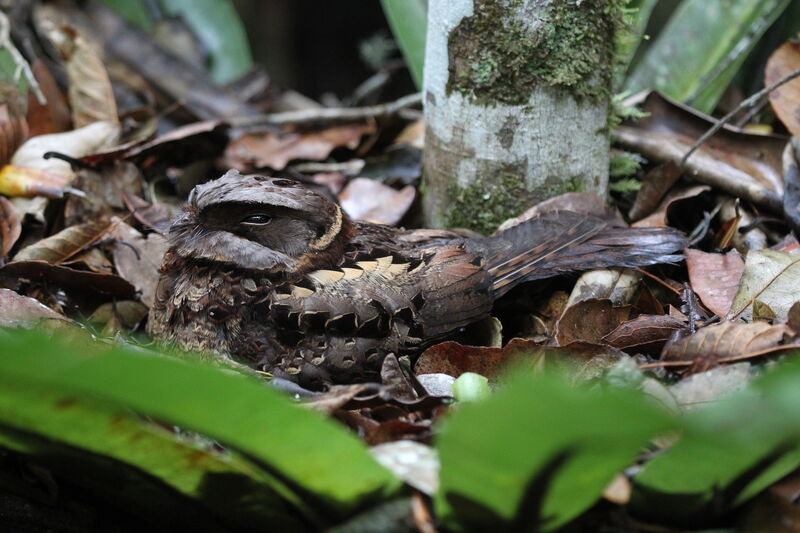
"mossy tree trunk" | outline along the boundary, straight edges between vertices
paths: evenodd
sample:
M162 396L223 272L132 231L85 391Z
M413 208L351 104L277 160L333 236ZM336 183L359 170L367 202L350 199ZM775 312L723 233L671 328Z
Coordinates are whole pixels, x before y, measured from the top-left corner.
M586 191L605 195L608 177L608 118L616 34L622 23L621 0L430 0L424 78L426 137L424 167L426 219L434 227L467 227L487 234L507 218L544 199L569 191Z

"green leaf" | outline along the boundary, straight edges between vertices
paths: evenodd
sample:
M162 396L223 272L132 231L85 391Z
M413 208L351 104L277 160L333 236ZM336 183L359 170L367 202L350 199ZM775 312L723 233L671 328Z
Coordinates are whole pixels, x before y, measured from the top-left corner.
M301 497L307 512L320 513L313 519L325 521L332 516L345 516L355 508L394 493L401 482L375 462L358 439L333 422L310 410L294 405L285 397L252 378L197 363L117 347L100 352L48 340L39 333L0 334L0 389L5 391L16 385L24 390L47 391L59 398L75 396L80 402L94 402L116 411L127 410L207 436L242 454L281 482L272 488L289 490ZM16 430L42 435L37 427L15 426L14 412L5 411L0 423ZM20 399L18 409L25 410L26 403ZM56 432L48 438L61 439Z
M436 443L441 462L440 487L434 501L438 514L449 527L466 530L521 531L552 530L564 524L584 511L599 499L604 488L619 471L629 466L649 439L670 427L670 418L642 395L626 390L612 391L575 389L553 377L519 376L484 402L461 405L447 420Z
M749 52L772 23L789 4L789 0L683 0L657 38L629 77L625 88L634 92L646 89L657 89L704 112L711 112Z
M252 522L279 523L287 530L301 531L304 525L298 519L298 512L287 502L300 503L296 495L285 489L280 481L236 454L216 451L197 441L181 437L142 419L123 409L117 409L67 393L44 390L27 384L3 382L0 394L0 446L31 456L33 460L81 486L162 522L166 521L172 527L207 527L207 522L218 523L214 513L230 526L245 527ZM202 513L190 499L201 500L207 510Z
M159 0L167 14L182 17L208 50L210 55L210 71L213 79L218 83L227 83L244 74L252 65L252 56L243 24L230 0Z
M686 416L681 437L676 443L650 460L636 477L630 507L635 514L666 523L696 526L698 520L712 521L749 499L800 465L800 449L797 444L800 433L800 415L796 414L799 399L800 366L794 364L777 370L773 375L755 382L754 387L759 393L747 390L710 407Z
M126 0L101 0L101 2L118 13L123 19L144 31L151 29L153 22L151 18L151 14L147 7L145 2Z
M405 59L412 77L418 89L422 89L427 23L427 17L426 8L423 0L380 0L390 27L396 39Z
M618 38L617 67L615 74L616 86L622 81L641 43L646 38L645 33L651 13L659 0L628 0L623 13L626 26L620 33Z

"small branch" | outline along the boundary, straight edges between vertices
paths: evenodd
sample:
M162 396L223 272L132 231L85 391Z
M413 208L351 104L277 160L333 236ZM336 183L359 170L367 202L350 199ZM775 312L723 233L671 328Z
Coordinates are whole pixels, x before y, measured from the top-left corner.
M233 118L228 122L235 127L249 127L263 125L303 124L313 123L323 121L350 121L361 120L396 114L406 108L422 104L422 93L415 93L401 98L392 102L373 106L345 108L318 108L262 115Z
M46 105L47 101L37 81L34 76L28 63L12 42L10 36L10 23L8 17L0 10L0 48L6 49L9 53L16 67L13 78L17 83L23 74L34 94L41 105Z
M691 155L703 144L711 137L719 131L725 124L729 123L734 116L741 111L757 105L760 100L774 90L794 79L800 76L800 70L796 70L780 79L769 86L755 93L743 101L734 109L718 121L699 138L691 147L682 158L679 165L684 166Z

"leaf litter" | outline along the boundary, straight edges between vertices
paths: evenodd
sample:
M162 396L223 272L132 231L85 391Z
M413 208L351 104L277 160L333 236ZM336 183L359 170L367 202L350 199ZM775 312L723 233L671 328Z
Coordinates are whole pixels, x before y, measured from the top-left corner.
M617 146L648 158L635 176L643 186L614 194L615 205L586 193L568 193L546 201L507 222L504 228L538 214L565 209L640 227L677 226L693 238L683 267L653 267L644 272L605 271L577 281L567 277L512 292L497 305L491 319L452 340L427 347L416 360L387 356L379 383L336 386L322 392L286 388L306 405L350 428L366 442L378 460L420 492L433 496L439 481L439 459L431 445L439 431L438 422L462 407L453 398L453 380L469 372L480 374L496 387L509 371L523 367L536 374L564 373L574 381L596 383L628 363L630 373L645 372L641 386L684 410L714 402L739 389L782 354L800 346L800 256L784 248L791 228L782 220L786 137L726 126L680 167L680 158L715 120L653 91L638 99L647 118L626 120L615 133ZM57 77L53 65L31 56L33 72L48 100L44 105L17 93L0 108L0 261L0 326L29 329L43 322L92 324L95 334L110 341L140 343L146 313L153 302L169 224L193 186L232 168L290 176L328 191L352 218L387 224L416 224L419 219L420 158L424 150L424 122L394 112L377 119L345 113L339 118L269 120L272 105L290 92L270 85L259 105L222 90L145 39L155 54L136 56L109 37L120 24L113 12L92 8L98 31L89 33L79 22L50 28L46 37L57 39L67 76ZM795 81L770 94L772 108L790 133L796 134L800 87ZM796 43L787 42L774 53L767 66L767 84L798 67L800 54ZM607 498L624 504L630 499L630 478L622 475L607 491ZM46 204L32 216L16 209L8 197L36 197ZM144 106L137 127L123 117L137 116L116 85L121 85ZM158 75L162 60L176 68L175 84L167 85ZM755 228L763 233L762 246L735 238ZM139 79L119 75L121 62L138 71ZM183 101L184 111L173 116L170 102ZM312 116L317 107L290 110ZM16 101L27 101L25 114Z

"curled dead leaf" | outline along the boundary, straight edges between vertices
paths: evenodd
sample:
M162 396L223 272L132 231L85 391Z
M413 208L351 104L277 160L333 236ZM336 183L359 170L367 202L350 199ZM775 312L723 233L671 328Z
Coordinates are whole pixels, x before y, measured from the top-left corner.
M21 224L16 210L11 202L3 196L0 196L0 260L6 257L18 239L21 233Z
M602 338L602 342L621 349L636 348L640 350L647 348L660 350L663 344L671 338L675 331L685 327L685 321L668 315L640 315L635 318L624 322Z
M72 113L73 123L77 128L99 121L118 122L117 108L109 76L101 59L82 34L71 27L63 26L49 31L49 37L64 59L69 83L68 96Z
M456 377L466 372L473 372L487 377L491 379L497 376L502 368L512 362L527 360L532 364L536 364L532 357L528 357L540 347L535 342L527 339L514 338L503 348L468 346L450 341L435 345L427 349L416 362L414 369L417 374L441 373Z
M117 223L101 220L81 224L69 227L56 234L41 240L23 249L14 257L14 261L43 261L55 265L62 263L96 243L114 229Z
M667 345L662 353L662 360L690 364L702 359L720 362L745 359L753 356L762 355L764 352L782 345L786 337L793 335L793 331L785 324L770 325L764 322L745 323L725 321L699 330L694 334Z

